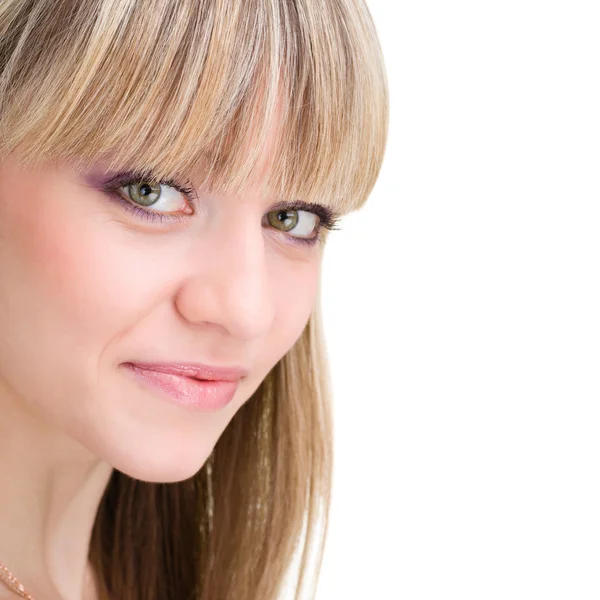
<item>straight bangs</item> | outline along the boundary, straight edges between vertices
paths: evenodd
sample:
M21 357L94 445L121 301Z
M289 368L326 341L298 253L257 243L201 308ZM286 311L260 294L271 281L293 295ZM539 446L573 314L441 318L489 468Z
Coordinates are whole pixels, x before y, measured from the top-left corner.
M317 201L343 214L359 209L370 193L380 169L387 135L388 105L386 78L378 40L367 8L357 0L245 0L241 1L181 0L169 3L162 0L19 0L0 7L0 101L0 157L18 149L23 164L66 160L87 171L101 162L111 171L132 170L152 173L153 181L176 175L191 179L193 172L201 179L194 182L218 193L240 193L254 175L271 131L275 132L267 170L267 192L283 199Z

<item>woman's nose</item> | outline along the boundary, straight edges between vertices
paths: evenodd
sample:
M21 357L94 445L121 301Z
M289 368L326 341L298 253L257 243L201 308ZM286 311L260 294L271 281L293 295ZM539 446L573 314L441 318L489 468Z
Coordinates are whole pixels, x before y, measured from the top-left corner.
M176 302L179 312L189 322L206 326L220 326L231 336L248 341L264 335L270 330L275 317L275 305L262 225L253 219L239 220L235 223L230 221L200 235L198 242L194 247L189 275L181 285L177 295Z

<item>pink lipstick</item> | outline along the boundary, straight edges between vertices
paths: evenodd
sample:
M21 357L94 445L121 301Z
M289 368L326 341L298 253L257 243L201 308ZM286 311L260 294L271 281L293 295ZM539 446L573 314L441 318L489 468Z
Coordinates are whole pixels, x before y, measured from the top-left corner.
M240 379L249 372L239 367L223 368L210 366L197 363L122 363L141 385L146 388L158 393L165 400L190 408L206 411L213 411L222 409L230 403L237 389Z

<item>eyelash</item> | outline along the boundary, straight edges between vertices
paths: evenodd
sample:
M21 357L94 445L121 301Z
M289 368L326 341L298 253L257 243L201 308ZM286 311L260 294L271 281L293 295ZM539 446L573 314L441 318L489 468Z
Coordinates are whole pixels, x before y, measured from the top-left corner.
M168 215L145 209L126 200L118 191L122 187L131 185L145 181L152 181L152 173L145 171L136 171L118 175L105 184L104 192L112 195L123 207L126 211L143 220L158 221L162 224L176 222L181 222L193 215ZM301 210L316 214L319 218L317 233L314 238L306 238L281 232L295 243L312 247L323 240L323 229L334 230L339 230L338 224L342 218L329 208L319 204L301 201L292 201L292 202L274 207L269 212L281 210ZM198 200L198 196L193 188L186 183L174 178L165 178L155 183L171 187L184 194L194 208Z

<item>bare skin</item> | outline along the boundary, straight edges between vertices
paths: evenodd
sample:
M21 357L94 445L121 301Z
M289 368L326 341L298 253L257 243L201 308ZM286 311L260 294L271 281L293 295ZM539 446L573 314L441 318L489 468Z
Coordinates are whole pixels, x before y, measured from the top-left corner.
M257 193L270 158L268 145L255 182L240 196L216 196L200 193L195 215L167 226L139 219L90 183L88 177L69 168L22 171L17 160L0 162L0 543L0 559L19 579L36 600L95 600L87 556L95 514L113 468L145 481L174 482L192 477L202 466L228 423L283 355L294 345L307 323L316 298L322 247L297 244L290 234L262 224L277 199ZM141 387L123 374L122 362L199 362L221 366L238 365L249 369L230 405L216 412L190 412ZM186 197L167 187L170 201L161 205L166 214L184 214ZM0 599L17 597L0 586ZM200 181L198 173L188 175L192 181ZM310 223L311 212L299 215Z

